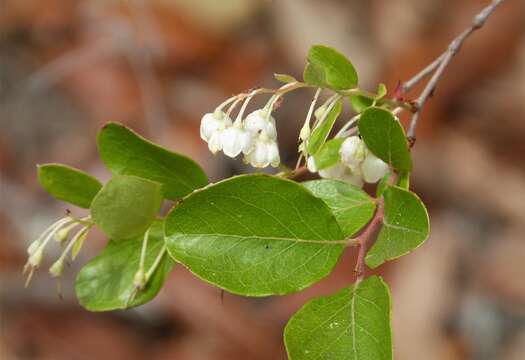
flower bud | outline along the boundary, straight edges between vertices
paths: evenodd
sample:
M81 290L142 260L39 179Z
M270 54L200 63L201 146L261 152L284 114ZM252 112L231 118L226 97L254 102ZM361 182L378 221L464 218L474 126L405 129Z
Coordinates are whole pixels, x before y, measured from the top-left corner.
M69 232L71 228L70 227L66 227L56 231L56 233L54 235L55 241L59 243L62 243L68 238Z
M141 289L145 286L146 282L146 278L144 270L141 268L135 273L133 281L134 287L137 289Z
M318 120L322 119L322 118L325 114L328 108L327 104L323 104L323 105L317 108L314 113L315 118Z
M374 183L380 180L387 173L389 169L388 165L383 161L370 152L369 152L365 159L361 165L361 169L363 176L364 180L368 183Z
M44 248L40 247L38 249L34 251L34 252L28 259L28 265L33 268L39 267L42 261L43 255L43 249Z
M56 278L61 276L63 272L64 268L64 258L62 257L60 257L57 261L53 263L49 270L50 273L52 277Z
M27 249L27 252L29 256L33 255L35 252L40 246L42 244L40 240L36 240L32 242Z
M305 122L305 123L301 129L300 131L299 138L301 140L304 142L305 141L308 139L311 133L310 124L307 122Z

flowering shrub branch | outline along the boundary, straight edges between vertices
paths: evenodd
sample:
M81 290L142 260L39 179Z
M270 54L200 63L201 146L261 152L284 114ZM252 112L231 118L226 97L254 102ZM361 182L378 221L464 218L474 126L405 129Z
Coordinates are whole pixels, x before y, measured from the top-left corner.
M82 306L91 311L105 311L139 306L154 298L174 266L184 266L198 277L226 291L245 296L285 295L305 289L330 274L346 249L357 245L356 282L335 294L310 301L291 318L285 329L284 340L290 359L392 359L389 286L378 276L365 277L365 267L374 268L414 251L428 238L429 218L423 202L410 189L410 174L413 166L410 150L421 111L446 67L469 35L484 24L488 17L503 0L495 0L477 16L471 26L455 39L446 52L397 90L394 97L388 98L386 86L380 83L375 92L359 89L357 71L346 57L332 48L317 45L310 48L302 81L285 74L275 74L276 79L285 84L275 89L259 88L233 96L202 117L199 135L213 154L221 153L232 158L240 157L254 168L282 167L274 112L288 93L302 89L316 89L298 137L298 159L295 168L270 175L260 173L236 176L211 184L203 171L193 160L152 143L120 124L109 123L98 133L97 144L101 159L114 176L105 184L79 170L59 164L39 165L38 177L42 187L55 198L89 210L89 215L80 219L68 214L45 230L28 248L28 260L24 269L29 283L34 272L42 263L45 248L54 240L65 247L49 270L51 276L60 280L66 259L75 260L90 230L96 226L110 238L106 248L82 268L76 279L76 294ZM432 78L416 101L405 100L401 95L433 72ZM355 114L336 131L335 126L344 106L350 106ZM411 124L407 135L396 115L403 111L413 112ZM248 110L252 98L269 94L269 99L261 109ZM292 180L306 172L319 174L320 179L300 183ZM165 217L158 216L164 200L177 201ZM371 195L361 189L365 183L375 184L375 193ZM325 99L320 105L321 95L328 95Z

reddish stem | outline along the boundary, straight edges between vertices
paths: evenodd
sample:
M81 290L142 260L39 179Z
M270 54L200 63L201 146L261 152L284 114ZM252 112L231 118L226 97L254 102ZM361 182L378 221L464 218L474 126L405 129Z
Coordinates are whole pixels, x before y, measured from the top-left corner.
M355 271L357 278L357 282L358 282L364 279L365 269L365 258L367 250L367 245L368 241L374 234L377 227L381 224L383 220L384 210L384 202L382 198L378 202L377 209L375 214L371 221L369 222L364 230L360 235L358 241L359 245L359 249L358 256L356 264Z

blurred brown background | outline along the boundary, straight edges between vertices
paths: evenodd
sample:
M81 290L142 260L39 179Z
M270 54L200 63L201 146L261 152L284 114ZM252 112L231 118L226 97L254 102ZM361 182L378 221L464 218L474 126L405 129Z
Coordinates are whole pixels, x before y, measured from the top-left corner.
M74 277L80 266L104 246L105 238L93 233L80 256L63 280L64 301L57 299L54 281L46 275L47 265L36 275L30 288L24 290L21 270L25 260L25 248L49 223L60 217L67 206L51 199L37 185L35 165L42 162L61 162L84 169L104 180L109 177L96 154L95 134L109 120L122 122L162 145L195 158L214 180L250 169L221 155L212 156L198 134L200 117L231 95L255 86L277 87L272 72L300 75L309 45L319 43L332 45L350 57L359 71L362 87L372 90L382 81L391 89L434 59L488 1L407 0L329 1L301 0L127 0L0 0L0 359L285 359L282 331L287 319L308 299L321 294L329 294L353 281L354 250L346 253L333 275L302 293L278 298L248 299L226 294L222 302L220 291L198 280L180 266L173 271L163 291L153 302L133 310L95 314L79 307L74 294ZM395 359L488 359L525 360L525 1L507 0L482 29L471 37L453 61L423 113L414 154L413 188L427 204L431 215L431 239L411 255L383 266L380 272L392 286ZM296 138L313 92L305 90L287 96L277 114L282 157L288 166L295 164Z

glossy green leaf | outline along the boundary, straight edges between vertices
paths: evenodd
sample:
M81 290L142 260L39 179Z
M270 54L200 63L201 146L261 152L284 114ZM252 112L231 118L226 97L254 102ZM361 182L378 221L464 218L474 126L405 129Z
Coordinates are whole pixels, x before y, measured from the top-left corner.
M384 220L376 242L368 252L365 259L368 266L374 269L386 261L397 258L406 254L418 247L427 239L429 232L429 220L427 212L421 200L413 193L397 187L388 187L383 194L385 202L384 207Z
M373 199L365 192L362 189L342 181L330 180L314 180L305 182L302 184L317 197L321 198L329 207L336 218L342 230L345 237L352 236L370 221L375 211L376 206Z
M325 203L296 182L261 174L234 177L193 193L186 198L169 213L165 225L165 235L170 255L199 277L232 293L250 296L262 296L291 293L305 288L329 274L344 249L343 236L336 220Z
M389 360L393 359L390 319L391 304L389 288L379 276L371 276L363 281L340 291L334 295L317 298L304 305L290 320L285 329L285 343L290 360L316 360L320 359L341 360Z
M39 182L44 189L55 198L83 208L89 208L92 201L95 196L103 185L95 178L90 175L79 170L62 164L44 164L38 166L38 178Z
M161 184L135 176L117 175L110 180L95 197L91 205L91 213L94 223L111 238L118 239L133 237L143 234L155 219L160 209L162 199Z
M336 164L340 161L340 155L339 151L341 146L345 139L343 138L337 138L329 140L325 143L315 155L314 158L317 169L320 170L330 167Z
M326 88L330 88L338 90L355 88L358 83L358 75L352 63L343 55L334 49L326 46L316 45L310 48L307 58L308 63L305 68L303 76L305 82L311 85Z
M307 150L309 154L314 155L318 152L325 142L333 127L342 109L342 103L339 99L334 105L326 116L322 123L319 124L312 132L308 140L307 146Z
M353 109L356 113L360 113L362 112L373 105L374 99L361 95L354 95L350 96L350 102Z
M91 311L106 311L141 305L153 299L160 290L167 275L174 265L173 261L165 252L157 268L152 274L145 288L137 293L133 300L129 301L134 290L133 279L138 269L143 237L139 236L135 238L116 240L111 240L103 251L84 266L79 273L76 280L76 293L81 305ZM162 222L156 221L150 230L145 261L145 271L150 268L161 251L164 244Z
M208 182L206 175L200 167L192 160L186 157L167 150L143 138L131 130L119 124L109 122L100 132L97 139L97 144L101 159L110 170L115 174L139 176L162 184L162 190L165 197L169 199L175 200L186 195L196 189L205 186Z
M359 119L358 124L360 134L368 148L378 157L398 170L403 170L410 171L412 164L408 143L403 128L399 122L390 111L379 108L369 108L363 112Z
M275 73L274 76L275 79L280 82L285 83L290 83L297 82L297 81L293 76L286 74L281 74Z

